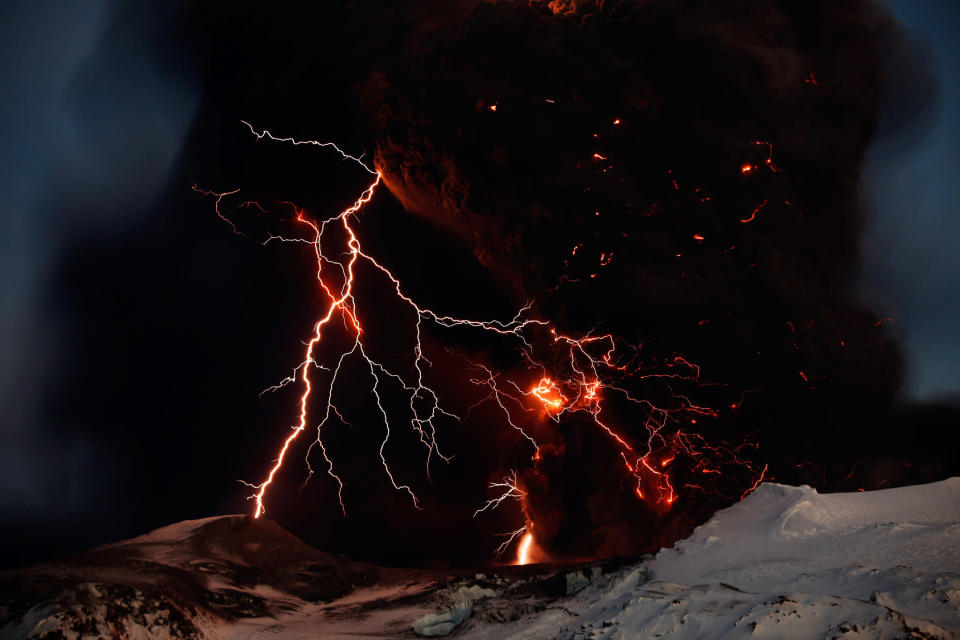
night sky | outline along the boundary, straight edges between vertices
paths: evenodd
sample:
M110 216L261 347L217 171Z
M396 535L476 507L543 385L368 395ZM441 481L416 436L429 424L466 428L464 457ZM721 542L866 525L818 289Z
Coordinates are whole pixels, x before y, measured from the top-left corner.
M770 464L773 479L840 491L933 480L960 472L955 452L960 386L960 260L956 253L960 95L956 81L960 8L948 1L889 1L885 8L858 1L718 3L684 1L547 3L355 2L336 9L256 9L221 3L12 2L1 7L3 284L0 288L0 566L13 566L68 553L180 520L250 510L241 480L259 481L295 411L295 395L258 396L295 367L320 305L308 248L257 244L233 233L192 185L224 191L239 187L265 202L290 200L312 212L343 209L369 179L334 154L259 143L240 120L282 135L330 141L375 160L387 182L359 223L364 246L391 267L418 301L462 316L508 318L527 299L564 330L585 332L599 326L643 347L651 363L683 355L700 364L711 383L701 399L725 408L712 427L724 440L757 442L756 465ZM346 399L360 418L333 440L355 505L344 520L329 485L319 480L300 494L301 454L279 484L270 515L309 542L365 560L393 564L483 563L491 556L493 534L516 527L518 508L471 522L491 477L520 462L511 434L483 410L445 436L455 461L425 482L420 453L398 443L399 470L424 488L428 509L419 513L385 483L368 430L380 433L359 390ZM676 538L737 493L753 476L731 479L731 492L657 517L618 496L621 477L602 467L608 450L593 445L575 419L562 431L542 468L525 476L537 519L556 523L550 545L558 556L634 552ZM514 356L478 338L428 333L443 394L460 408L478 399L457 385L462 353L508 372L519 368ZM584 237L585 255L613 250L616 258L594 282L556 286L593 270L567 254ZM739 166L768 158L757 140L770 140L777 171L746 181ZM289 222L245 219L252 237ZM609 173L590 159L598 147L610 155ZM766 200L754 223L738 221Z

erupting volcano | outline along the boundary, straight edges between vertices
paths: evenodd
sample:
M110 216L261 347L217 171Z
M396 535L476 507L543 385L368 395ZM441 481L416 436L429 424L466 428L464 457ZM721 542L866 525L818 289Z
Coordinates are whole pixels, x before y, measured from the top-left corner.
M506 531L499 540L465 546L516 559L522 542L546 560L601 557L653 550L687 534L713 512L772 479L853 489L878 486L875 458L885 456L862 437L866 425L892 435L899 427L888 418L901 373L900 356L884 323L850 296L860 222L857 175L882 96L878 81L885 54L875 32L898 38L894 25L862 3L823 11L760 3L742 15L692 2L615 3L457 2L418 24L427 6L414 3L399 11L408 27L391 32L391 44L331 41L305 58L345 60L343 69L329 69L323 123L305 114L302 100L263 101L219 75L253 119L216 130L213 138L235 150L230 161L195 188L216 198L216 211L237 235L299 255L285 284L295 307L317 309L307 331L285 322L305 343L291 374L270 388L273 426L284 401L295 405L290 432L272 442L268 467L250 482L253 515L269 513L309 537L311 518L329 518L331 494L345 519L323 535L355 537L358 548L383 548L370 532L387 525L429 555L439 552L423 536L456 520ZM378 34L386 15L357 6L332 11L329 18ZM241 42L263 52L268 46L240 28L204 45L212 59ZM286 68L270 66L271 85L303 93ZM811 21L838 39L808 38ZM407 498L407 516L379 483ZM309 255L313 276L306 284L298 274ZM918 468L913 461L894 473L903 479ZM312 134L343 129L335 140ZM379 481L366 462L380 462ZM282 50L300 52L296 37Z
M697 425L697 418L716 417L717 411L694 403L687 395L674 392L671 384L701 384L699 368L677 354L661 373L645 366L639 346L622 346L613 334L572 336L560 334L548 321L534 318L532 301L507 320L476 320L456 318L421 307L404 293L403 285L386 266L364 251L351 222L373 198L383 174L331 143L280 138L243 122L259 140L332 148L372 176L372 182L351 206L334 216L317 219L290 202L296 221L311 229L307 238L270 235L262 242L300 242L310 244L315 252L317 282L328 307L315 326L303 357L290 376L266 391L275 392L294 382L300 384L298 421L282 445L264 481L253 485L254 518L263 516L267 491L303 432L315 423L315 438L306 449L307 483L314 471L309 457L317 447L336 488L340 508L347 515L343 482L324 446L323 433L335 423L350 425L334 399L344 362L359 357L369 373L370 392L383 421L385 435L379 449L380 461L393 489L408 493L414 508L421 508L412 486L397 481L385 454L394 421L381 399L382 387L393 383L405 397L405 421L426 449L426 476L434 456L449 464L437 441L437 421L461 419L441 404L439 394L425 381L425 370L433 365L424 353L421 335L425 323L442 328L463 327L489 333L515 344L526 370L540 377L532 382L493 371L484 364L468 361L468 366L484 375L465 379L489 392L468 410L489 401L501 410L503 422L520 434L531 451L529 467L489 487L504 492L473 513L474 517L510 498L526 501L525 477L535 484L542 458L540 443L522 425L546 419L559 424L567 414L586 413L598 436L609 439L633 485L632 492L654 513L665 513L678 501L681 489L686 493L717 487L709 477L722 474L721 465L744 467L739 481L752 483L743 496L758 485L767 467L758 475L740 453L745 445L712 444L701 434L682 428L685 424ZM386 278L394 295L413 313L413 340L405 370L390 368L373 355L359 318L369 314L353 283L363 275ZM524 508L527 524L509 534L497 550L498 557L517 539L516 564L530 563L537 532L531 510ZM216 197L216 212L237 234L246 236L227 212L230 201L237 201L237 208L270 214L265 204L244 199L240 189L218 194L195 187L197 191ZM631 421L644 427L641 434L630 433L611 427L603 403L604 397L614 395L636 408ZM326 332L340 323L350 337L331 356L328 366L314 356ZM634 378L642 382L662 381L671 403L663 406L630 391ZM318 386L326 401L315 419L309 412L311 396ZM544 427L527 427L544 433ZM681 467L679 480L673 468Z
M92 636L215 638L415 637L455 633L464 638L791 637L813 627L823 637L947 638L960 631L956 592L960 439L953 299L960 272L951 238L949 161L913 154L921 143L952 150L956 101L943 52L897 21L935 10L899 0L387 0L267 4L148 0L137 4L38 12L23 2L6 13L29 16L0 46L36 48L2 73L54 69L41 83L9 82L12 159L1 172L10 207L29 213L6 227L3 263L12 292L0 307L0 395L8 428L0 454L1 548L12 570L0 574L0 639Z

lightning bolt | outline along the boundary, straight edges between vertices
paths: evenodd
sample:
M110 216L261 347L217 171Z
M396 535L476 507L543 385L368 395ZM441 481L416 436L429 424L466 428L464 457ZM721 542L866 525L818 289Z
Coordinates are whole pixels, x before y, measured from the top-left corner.
M742 462L731 448L710 446L700 435L666 428L684 416L716 416L716 412L674 392L674 405L665 408L633 395L624 385L627 380L657 379L664 383L699 380L699 368L677 355L664 372L649 373L638 359L639 348L621 344L613 334L576 336L561 334L547 322L533 317L531 302L507 320L478 320L458 318L423 307L406 294L400 281L388 267L364 251L353 224L358 213L371 202L383 182L382 173L333 143L280 137L242 121L258 141L331 149L369 175L370 181L351 206L328 218L315 220L290 202L307 238L270 235L264 242L299 242L311 245L316 263L316 279L325 303L325 312L314 324L302 358L291 374L263 392L272 392L297 383L300 389L296 422L284 440L267 474L260 483L243 483L252 488L255 519L266 512L266 499L292 448L311 426L315 435L306 450L307 484L315 472L310 460L314 450L319 449L329 475L336 484L340 507L345 515L344 484L323 442L324 430L333 418L349 425L334 401L345 361L358 357L369 374L370 390L385 431L378 450L382 468L393 489L407 494L416 509L422 508L413 487L396 479L385 452L395 426L381 396L386 383L402 391L408 402L409 426L426 449L426 473L428 477L434 456L448 463L451 458L442 453L437 441L437 421L462 419L441 405L439 393L426 383L425 370L430 364L421 345L424 326L468 328L512 340L530 369L538 373L531 382L509 378L473 361L468 364L478 373L467 381L488 391L487 395L466 412L483 403L492 403L531 446L535 465L541 460L540 445L520 424L515 412L532 413L539 406L546 418L558 422L569 413L584 413L619 452L626 473L635 477L637 497L658 510L669 509L678 497L668 468L679 453L698 460L727 456ZM414 312L413 345L407 372L399 372L374 357L367 345L355 285L361 263L388 281L397 300ZM602 401L612 394L644 409L646 436L638 444L611 426ZM502 492L477 509L474 516L496 508L507 499L525 499L515 470L489 488ZM324 365L314 356L333 322L341 323L352 338ZM533 541L533 522L506 535L497 553L502 553L519 537L518 564L527 562ZM219 193L194 187L200 193L215 198L215 213L239 235L244 235L224 208L228 200L239 196L240 188ZM324 408L314 423L308 409L315 394L324 396ZM241 201L236 207L268 211L257 202ZM325 392L318 390L317 371L326 378ZM542 344L546 344L550 357L541 357ZM543 362L560 362L549 368Z

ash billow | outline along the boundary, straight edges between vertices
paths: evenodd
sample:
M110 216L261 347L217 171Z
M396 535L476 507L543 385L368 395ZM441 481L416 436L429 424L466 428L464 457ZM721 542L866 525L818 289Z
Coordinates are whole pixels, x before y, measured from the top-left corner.
M416 304L459 319L509 319L526 304L548 325L528 336L539 369L513 345L475 333L423 325L426 382L462 421L437 424L436 441L450 464L433 457L428 479L417 434L396 428L388 445L362 362L347 365L337 405L344 415L325 427L323 443L343 482L348 518L341 517L337 484L315 446L311 462L317 472L303 490L305 436L289 454L268 492L268 515L315 546L384 565L474 566L489 563L503 533L531 524L542 557L565 560L652 551L675 541L764 480L850 490L945 478L957 467L931 427L904 439L893 405L902 373L889 322L857 303L852 291L862 219L857 185L864 152L881 121L903 126L934 96L928 72L913 65L898 26L872 3L759 1L458 2L358 0L346 3L252 11L234 4L184 3L156 32L173 54L158 64L189 67L203 97L159 223L132 244L82 247L65 266L64 288L126 291L122 304L93 307L74 297L62 312L70 345L56 354L109 372L129 400L104 403L99 375L63 377L50 420L102 425L109 438L112 503L140 505L144 494L170 496L158 506L133 507L128 532L191 514L244 510L250 491L233 481L263 482L297 416L294 387L258 399L256 394L302 362L303 344L327 309L311 247L237 239L185 183L222 193L239 187L247 207L233 219L253 240L297 227L294 209L313 222L349 207L373 178L330 150L277 144L251 136L240 119L283 136L335 143L383 175L374 197L349 222L366 252L390 270ZM357 283L357 311L377 361L409 376L413 316L368 264ZM560 371L606 361L602 340L571 357L557 337L615 337L609 380L639 402ZM515 422L541 446L535 450L486 397L488 375L518 384ZM319 364L354 337L340 317L315 355ZM474 515L514 470L519 499ZM145 389L179 399L156 416L138 405ZM383 384L383 403L406 425L402 393ZM183 267L196 277L172 277L166 257L174 244L184 250ZM390 462L396 484L412 487L422 511L382 473L378 452ZM312 430L323 410L321 392L305 407ZM344 232L331 230L329 257L342 259ZM160 460L181 459L193 472L171 476ZM917 97L900 103L886 98L906 87ZM130 343L151 367L131 367ZM236 490L224 506L196 487L219 496Z
M210 109L239 104L272 130L322 132L334 123L353 132L335 136L346 149L374 145L373 163L396 201L469 252L518 307L528 300L564 334L610 333L639 349L641 364L656 372L680 356L702 372L696 389L633 380L631 391L657 402L679 395L717 412L685 426L751 461L722 486L699 493L701 469L691 462L678 476L681 504L664 512L638 500L610 460L617 448L590 436L591 422L574 415L555 426L535 466L524 467L515 435L502 420L484 420L484 437L454 436L453 452L465 447L479 460L447 471L446 482L477 485L477 472L490 482L519 467L525 519L537 526L537 543L554 557L605 556L654 549L683 535L713 510L736 499L768 464L768 477L853 487L865 484L863 460L902 453L884 450L894 423L888 416L901 379L901 359L883 320L858 304L851 291L862 213L858 196L859 168L875 127L889 67L888 44L900 40L896 25L870 2L776 3L651 2L539 2L407 3L401 8L363 1L295 17L283 10L259 18L284 27L282 42L227 9L231 29L202 40L197 55L216 68ZM469 308L452 273L434 273L425 304L446 310ZM419 273L430 258L408 256L404 244L429 254L407 229L382 257L399 272ZM506 374L521 372L527 363L482 342L459 349ZM604 409L618 431L642 443L650 418L611 404ZM188 9L191 24L213 19L207 8ZM337 32L318 44L313 29L335 23ZM252 94L249 87L269 80L270 100ZM438 373L464 377L454 362L439 362ZM375 237L378 223L366 212L364 238ZM466 497L446 497L448 507L466 512ZM407 518L391 509L397 530ZM259 61L253 72L243 56Z

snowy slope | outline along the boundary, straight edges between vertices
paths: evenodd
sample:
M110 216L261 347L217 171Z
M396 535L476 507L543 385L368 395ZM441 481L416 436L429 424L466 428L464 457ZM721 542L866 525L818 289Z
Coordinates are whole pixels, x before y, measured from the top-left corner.
M385 580L382 570L311 548L275 523L237 515L182 522L130 540L96 548L75 557L22 570L0 573L0 638L9 640L28 638L216 638L221 629L237 620L277 615L310 603L340 598L361 586Z
M741 502L719 513L674 548L662 550L650 562L600 579L564 604L566 611L553 610L508 626L476 623L463 637L490 638L922 638L955 638L960 632L960 477L932 484L862 493L821 495L811 488L765 484Z
M127 541L101 547L68 560L0 574L0 639L184 638L211 639L271 638L298 639L414 638L421 634L490 639L577 639L892 638L960 638L960 477L932 484L864 493L822 495L810 488L764 484L743 501L716 514L687 539L640 562L607 561L575 566L502 567L482 573L385 570L312 549L274 523L233 516L182 522Z

